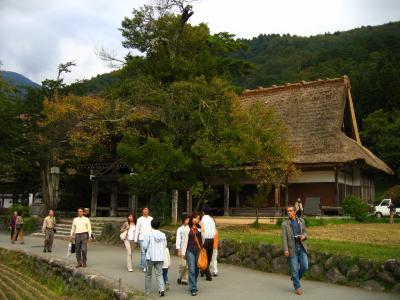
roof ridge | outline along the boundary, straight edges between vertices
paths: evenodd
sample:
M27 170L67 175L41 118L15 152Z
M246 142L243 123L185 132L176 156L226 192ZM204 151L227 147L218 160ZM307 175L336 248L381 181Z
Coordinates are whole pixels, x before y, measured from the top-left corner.
M340 83L342 82L349 87L350 87L350 80L348 76L346 75L341 76L343 77L335 78L331 79L331 78L322 79L318 79L313 81L308 81L303 80L299 82L293 83L287 83L283 85L273 85L270 87L259 87L256 89L248 89L244 90L241 96L248 96L265 93L285 90L289 90L295 88L307 86L315 86L324 84L329 83Z

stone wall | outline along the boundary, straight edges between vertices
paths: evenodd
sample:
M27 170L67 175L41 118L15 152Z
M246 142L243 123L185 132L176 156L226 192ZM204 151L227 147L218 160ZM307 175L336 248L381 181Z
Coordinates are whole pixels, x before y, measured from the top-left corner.
M77 269L73 266L60 259L42 257L32 254L27 253L21 250L12 250L0 248L0 256L10 254L15 255L16 259L22 259L27 262L31 263L37 274L46 277L52 275L54 275L63 280L65 284L73 289L75 288L80 290L87 289L88 291L92 289L100 289L110 296L108 299L116 299L121 300L132 299L136 299L140 293L134 291L130 291L128 287L124 286L117 282L113 282L101 275L81 269Z
M388 260L383 263L354 257L332 255L327 253L309 252L309 269L305 276L310 279L332 283L364 288L369 290L380 291L388 291L400 294L400 262L393 259ZM226 263L266 272L289 274L289 268L287 259L284 255L280 245L259 243L247 243L231 240L221 240L219 246L218 261L222 263ZM175 253L175 234L170 232L165 232L167 236L168 245L172 253Z
M358 287L378 291L388 291L400 294L400 262L393 259L388 260L383 263L356 257L342 256L333 255L328 253L309 252L309 269L304 277L315 280ZM227 263L267 272L289 274L289 268L287 259L284 255L280 245L236 241L232 240L221 240L219 246L218 261L222 263ZM171 254L175 254L175 232L164 231L167 237L168 246ZM112 234L112 225L106 231L108 240L112 241L119 240L119 227L115 226L115 232ZM118 243L122 244L120 239Z

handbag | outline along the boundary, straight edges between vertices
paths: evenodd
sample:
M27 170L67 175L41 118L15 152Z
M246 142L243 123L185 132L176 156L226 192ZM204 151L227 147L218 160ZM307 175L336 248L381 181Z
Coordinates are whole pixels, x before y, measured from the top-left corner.
M128 231L129 230L126 230L120 234L120 239L124 241L126 238Z
M207 270L208 266L208 260L207 253L205 248L200 246L200 244L197 238L197 234L196 233L194 234L195 240L200 250L199 255L197 261L197 267L202 271L203 271Z

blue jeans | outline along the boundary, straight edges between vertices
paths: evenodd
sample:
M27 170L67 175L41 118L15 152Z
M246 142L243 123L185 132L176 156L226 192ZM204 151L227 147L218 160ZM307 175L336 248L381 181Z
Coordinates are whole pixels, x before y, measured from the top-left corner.
M154 266L156 278L158 285L158 291L163 291L165 290L163 276L163 272L162 265L163 267L163 262L156 262L148 260L147 261L147 268L145 276L145 294L149 294L151 291L152 271Z
M188 264L189 274L189 288L191 292L196 292L198 291L197 286L197 279L199 274L199 270L197 266L197 262L199 254L199 251L195 251L193 252L187 249L186 254L186 259Z
M308 269L308 258L307 253L306 253L301 245L296 245L295 251L295 255L289 257L289 263L291 272L291 276L293 283L294 288L297 289L301 287L300 281L303 275Z
M168 283L169 282L168 277L168 268L163 268L162 271L163 271L163 275L164 283Z
M141 254L140 266L142 270L146 268L146 253L144 249L143 248L143 242L144 242L143 240L139 240L140 248L140 256Z

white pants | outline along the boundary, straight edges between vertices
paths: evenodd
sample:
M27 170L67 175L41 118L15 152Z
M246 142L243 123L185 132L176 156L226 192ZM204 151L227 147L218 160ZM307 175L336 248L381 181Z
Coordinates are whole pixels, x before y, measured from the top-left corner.
M132 251L134 247L134 242L133 240L129 240L125 239L124 242L126 248L127 254L127 266L128 270L131 269L132 269L132 255L133 251Z
M218 270L217 266L218 262L217 263L218 253L218 249L213 249L212 260L211 258L210 267L210 271L212 275L214 274L218 274Z

